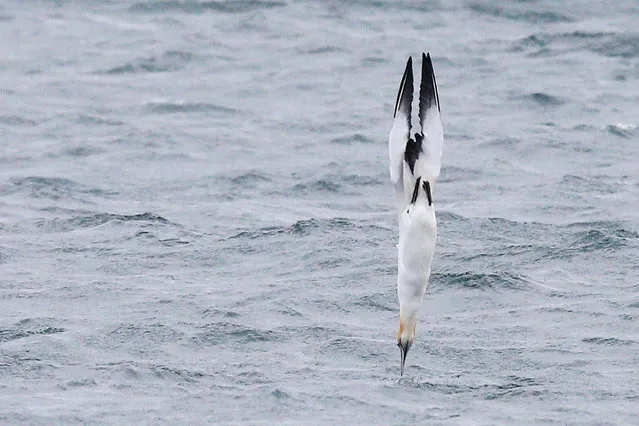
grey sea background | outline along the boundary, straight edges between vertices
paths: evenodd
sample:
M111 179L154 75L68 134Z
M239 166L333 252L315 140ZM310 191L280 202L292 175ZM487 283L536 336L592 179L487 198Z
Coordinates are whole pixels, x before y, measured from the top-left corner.
M0 424L598 424L639 424L639 15L639 2L571 1L198 1L194 0L60 1L13 1L0 4L0 405ZM397 231L393 189L388 178L387 140L396 94L408 55L418 61L422 51L432 54L439 90L445 134L442 174L435 192L439 234L433 272L404 377L399 377L398 306L396 297Z

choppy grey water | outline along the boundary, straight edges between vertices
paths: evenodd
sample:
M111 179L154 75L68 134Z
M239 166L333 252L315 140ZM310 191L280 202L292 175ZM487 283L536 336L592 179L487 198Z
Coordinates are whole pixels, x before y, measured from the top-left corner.
M5 2L0 8L0 417L2 424L102 423L369 424L456 424L533 423L636 424L639 420L639 167L639 6L633 2L522 1L505 5L501 2L375 1L111 1ZM441 180L435 195L440 229L433 275L404 378L399 378L399 352L394 341L398 322L395 286L397 233L386 146L394 101L406 58L430 50L437 75L446 137Z

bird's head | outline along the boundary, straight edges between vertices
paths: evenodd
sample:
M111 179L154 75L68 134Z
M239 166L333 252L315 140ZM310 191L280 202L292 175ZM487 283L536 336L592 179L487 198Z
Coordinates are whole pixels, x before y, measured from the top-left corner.
M406 320L403 315L400 315L400 326L399 331L397 337L398 346L400 350L401 359L400 374L403 375L406 358L408 352L413 343L415 338L416 318L410 318Z

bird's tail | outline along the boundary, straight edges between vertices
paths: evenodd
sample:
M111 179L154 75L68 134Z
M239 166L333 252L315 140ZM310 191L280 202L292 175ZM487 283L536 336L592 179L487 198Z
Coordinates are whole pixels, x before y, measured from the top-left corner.
M432 206L433 201L432 194L432 189L431 182L435 182L426 175L415 176L407 170L405 170L403 175L404 179L405 197L407 204L411 205L424 202L429 206ZM408 169L408 165L405 161L405 168Z

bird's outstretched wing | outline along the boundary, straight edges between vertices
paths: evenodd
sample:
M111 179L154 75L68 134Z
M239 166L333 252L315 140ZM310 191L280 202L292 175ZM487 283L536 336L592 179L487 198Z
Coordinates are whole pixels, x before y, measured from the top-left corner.
M390 176L398 194L403 194L404 190L403 185L403 169L404 153L406 145L410 138L411 124L411 117L413 94L414 89L413 84L412 57L409 57L399 89L395 106L393 122L389 137Z
M443 140L443 130L440 113L440 107L437 86L434 72L430 56L422 53L422 63L419 108L419 117L421 132L423 138L421 142L421 151L416 166L416 175L429 179L435 179L440 175Z

